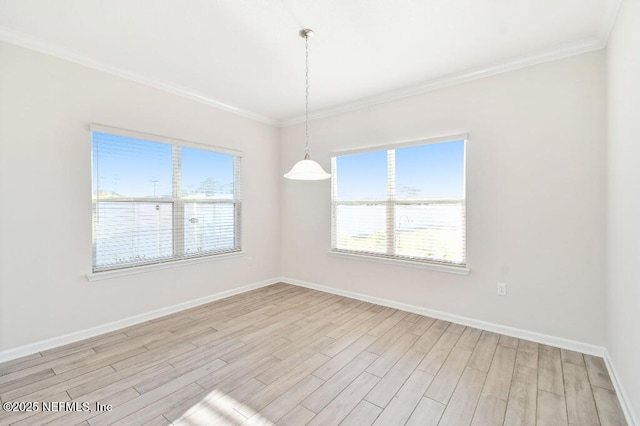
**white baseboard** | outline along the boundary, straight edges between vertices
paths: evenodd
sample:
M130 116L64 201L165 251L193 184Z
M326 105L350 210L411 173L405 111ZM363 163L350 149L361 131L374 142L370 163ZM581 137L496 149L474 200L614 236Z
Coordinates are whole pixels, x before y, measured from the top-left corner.
M8 361L39 352L72 343L99 335L114 331L174 313L238 294L280 282L278 278L273 278L200 298L170 306L124 319L105 324L38 342L15 348L6 350L0 352L0 363Z
M307 282L286 277L280 277L279 281L351 298L368 302L438 319L444 320L493 332L561 348L601 357L604 355L604 347L526 330L483 321L433 310L417 306L343 290Z
M605 348L603 357L616 393L627 422L631 426L636 425L640 425L640 420L634 411L629 398L619 380L608 350Z

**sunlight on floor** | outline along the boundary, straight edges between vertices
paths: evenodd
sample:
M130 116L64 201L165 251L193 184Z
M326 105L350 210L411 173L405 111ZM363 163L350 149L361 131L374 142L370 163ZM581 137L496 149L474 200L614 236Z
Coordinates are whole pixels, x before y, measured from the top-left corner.
M227 425L225 424L234 425L244 424L253 425L273 425L273 422L257 413L252 408L247 406L221 391L216 389L210 392L172 423L176 425L190 425L197 426L214 424ZM239 412L251 414L247 417Z

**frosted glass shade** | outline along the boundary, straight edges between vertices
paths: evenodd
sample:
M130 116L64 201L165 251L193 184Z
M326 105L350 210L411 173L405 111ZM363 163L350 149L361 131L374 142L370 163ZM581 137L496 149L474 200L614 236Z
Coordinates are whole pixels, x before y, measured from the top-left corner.
M308 159L304 159L296 163L289 172L284 175L284 177L289 179L296 180L321 180L330 178L332 176L328 173L326 173L318 163L312 160Z

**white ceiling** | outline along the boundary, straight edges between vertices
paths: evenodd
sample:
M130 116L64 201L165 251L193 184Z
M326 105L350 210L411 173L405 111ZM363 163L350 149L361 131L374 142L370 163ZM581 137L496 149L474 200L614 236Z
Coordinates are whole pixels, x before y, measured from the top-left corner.
M302 28L312 28L316 34L310 41L310 115L320 116L400 97L511 69L604 47L621 0L173 0L0 0L0 39L116 74L276 125L295 123L304 112L304 41L297 33Z

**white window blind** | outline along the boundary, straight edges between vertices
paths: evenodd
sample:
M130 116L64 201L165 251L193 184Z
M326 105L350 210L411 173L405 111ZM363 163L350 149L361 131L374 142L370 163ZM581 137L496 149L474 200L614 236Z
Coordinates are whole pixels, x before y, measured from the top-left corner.
M332 251L462 267L466 266L465 168L465 139L432 143L428 143L332 157Z
M107 129L92 127L93 221L93 271L97 272L232 252L241 250L241 225L240 159L238 155L182 145L178 141L125 131L114 134Z

